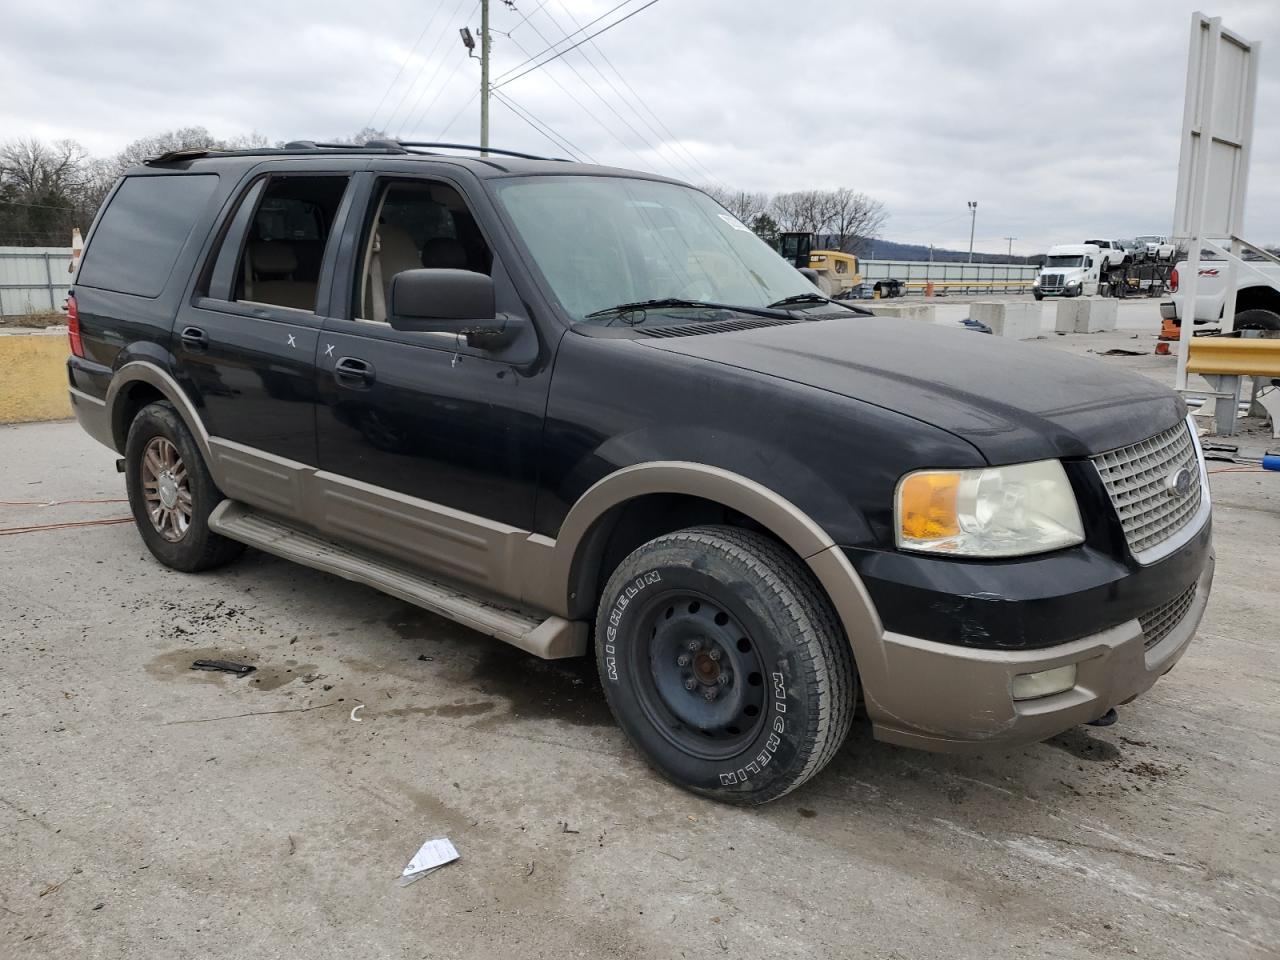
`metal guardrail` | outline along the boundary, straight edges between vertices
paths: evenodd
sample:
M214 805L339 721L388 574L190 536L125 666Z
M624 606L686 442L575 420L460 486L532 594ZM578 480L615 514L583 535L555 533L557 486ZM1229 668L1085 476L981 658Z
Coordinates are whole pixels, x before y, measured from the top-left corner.
M27 250L19 248L0 249L0 318L59 311L71 278L67 271L71 256L71 248L34 248Z
M1039 266L1032 264L998 263L959 263L951 261L905 261L864 259L859 261L859 269L863 282L871 284L886 280L899 280L905 293L918 294L924 292L928 283L932 282L936 291L969 293L1024 292L1029 289L1039 271Z
M1244 338L1224 336L1196 337L1189 344L1187 371L1191 373L1232 376L1280 377L1280 339Z

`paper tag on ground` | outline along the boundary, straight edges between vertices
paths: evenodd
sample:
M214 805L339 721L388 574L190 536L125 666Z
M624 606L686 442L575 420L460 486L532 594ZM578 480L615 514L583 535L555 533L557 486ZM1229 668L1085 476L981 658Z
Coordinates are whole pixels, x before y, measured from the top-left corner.
M401 877L407 877L427 871L458 859L459 855L451 841L447 838L435 838L424 843L404 869Z

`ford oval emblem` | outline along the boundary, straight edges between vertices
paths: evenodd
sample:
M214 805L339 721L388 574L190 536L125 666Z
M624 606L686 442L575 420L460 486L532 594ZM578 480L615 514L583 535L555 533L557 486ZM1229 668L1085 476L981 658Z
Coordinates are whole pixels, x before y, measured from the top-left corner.
M1165 485L1167 492L1172 496L1184 498L1190 493L1193 481L1193 476L1191 470L1185 466L1172 473L1166 478Z

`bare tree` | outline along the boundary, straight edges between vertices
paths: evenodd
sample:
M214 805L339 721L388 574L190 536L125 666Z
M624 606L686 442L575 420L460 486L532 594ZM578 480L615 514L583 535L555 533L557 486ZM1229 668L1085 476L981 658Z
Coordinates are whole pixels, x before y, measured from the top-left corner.
M0 180L23 194L70 199L83 181L87 153L76 141L62 139L50 145L30 137L5 142L0 148Z
M826 232L836 212L836 205L832 191L814 190L804 190L778 194L774 197L769 210L782 230L788 232L810 232L816 234Z
M829 192L832 214L827 226L827 231L833 238L834 249L855 254L862 241L877 238L886 218L883 204L860 192L856 192L849 188L839 188Z
M702 190L723 206L741 222L748 225L769 208L770 198L767 193L705 185Z

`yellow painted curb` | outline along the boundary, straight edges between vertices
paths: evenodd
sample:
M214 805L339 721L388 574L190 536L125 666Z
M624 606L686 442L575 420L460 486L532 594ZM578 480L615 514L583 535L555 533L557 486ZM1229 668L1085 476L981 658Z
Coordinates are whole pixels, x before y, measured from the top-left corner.
M66 419L72 416L68 393L68 383L65 363L70 351L66 331L53 333L0 335L0 424Z

